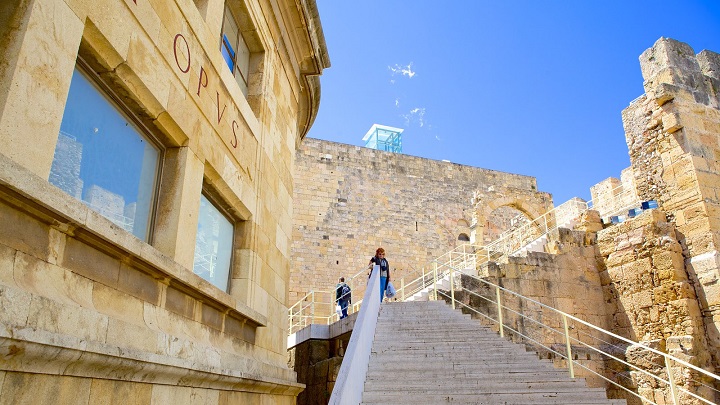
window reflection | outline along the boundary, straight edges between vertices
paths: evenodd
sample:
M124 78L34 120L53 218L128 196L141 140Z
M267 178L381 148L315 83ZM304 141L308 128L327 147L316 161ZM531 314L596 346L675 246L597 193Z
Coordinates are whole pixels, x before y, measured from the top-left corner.
M232 254L233 234L234 227L232 223L209 201L205 195L201 195L201 199L194 260L194 272L222 290L227 292L227 287Z
M83 202L89 207L139 238L147 241L157 178L160 151L120 112L80 70L76 68L72 80L49 178L49 182Z
M221 42L221 52L223 57L229 68L233 73L240 88L244 95L247 96L247 78L249 70L250 51L241 33L236 20L230 8L226 4L223 22Z

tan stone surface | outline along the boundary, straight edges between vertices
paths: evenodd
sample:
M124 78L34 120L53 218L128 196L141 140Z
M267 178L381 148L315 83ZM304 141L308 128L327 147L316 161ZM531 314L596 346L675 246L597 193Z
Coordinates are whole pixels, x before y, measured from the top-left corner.
M39 0L31 3L31 9L27 11L27 26L23 27L26 34L20 35L16 32L5 41L11 42L18 58L16 64L2 75L3 88L9 89L6 98L0 108L0 142L4 154L44 179L49 175L61 118L63 114L65 99L68 90L82 31L82 23L63 0ZM28 100L33 102L15 102L15 100ZM52 41L51 46L46 47L48 41ZM31 132L35 136L25 136Z
M157 215L156 229L154 233L155 239L154 246L186 267L191 268L193 263L194 241L190 238L178 238L174 235L191 234L197 230L198 214L202 184L202 162L186 147L169 149L165 157L168 166L174 168L164 173L161 186L165 191L163 198L164 204L160 205Z
M139 405L151 403L153 390L153 386L149 384L130 384L120 381L93 379L90 389L90 393L89 404L100 405L113 405L119 403L130 405Z
M289 305L293 304L312 289L332 290L339 276L348 277L364 270L377 247L384 247L393 272L391 277L397 284L403 276L418 274L424 266L429 268L429 261L462 243L457 239L460 234L470 235L474 211L469 204L478 190L495 195L505 193L507 198L488 210L488 215L497 208L525 204L525 197L545 198L544 205L550 205L550 197L545 193L537 192L535 178L426 159L307 138L296 156L291 256L293 260L290 279ZM358 280L353 296L361 296L365 284ZM328 295L320 299L330 303L332 297Z
M218 42L225 2L214 0L175 3L156 0L34 0L29 8L17 7L7 26L1 23L0 51L12 57L0 61L0 212L0 297L4 309L0 317L2 347L23 346L26 351L3 363L0 397L7 403L24 403L33 387L40 393L38 403L48 401L57 381L79 382L70 389L83 398L77 403L171 403L292 403L300 388L284 362L287 292L290 274L290 240L292 232L292 164L295 149L317 111L319 88L317 77L329 63L317 15L306 15L314 6L280 0L271 7L255 0L233 3L246 11L243 30L251 38L250 98L243 96L220 53ZM152 246L134 237L47 182L72 73L79 55L168 152L164 157ZM205 186L237 223L233 267L229 291L221 291L192 272L199 197ZM9 375L27 382L27 390L8 391ZM213 387L193 387L212 374ZM52 376L61 370L84 378ZM52 351L48 366L37 360ZM75 403L58 394L58 403ZM92 380L94 376L128 381ZM44 367L45 377L31 375ZM279 44L292 52L277 52ZM148 381L144 386L129 381Z
M66 377L50 376L14 373L6 373L2 388L0 392L0 405L47 405L54 404L87 405L91 381L89 379Z

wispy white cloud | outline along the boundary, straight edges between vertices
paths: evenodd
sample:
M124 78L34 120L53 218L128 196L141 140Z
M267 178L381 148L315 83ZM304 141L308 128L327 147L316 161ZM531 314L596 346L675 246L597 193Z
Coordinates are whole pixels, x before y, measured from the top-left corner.
M416 72L412 70L412 62L411 62L406 66L402 66L398 64L396 64L393 68L392 66L388 66L388 68L391 72L393 77L394 75L400 74L409 78L413 78L416 74ZM391 80L391 83L394 83L394 80Z
M396 98L395 101L395 107L399 107L400 103L400 99L398 98Z
M438 136L436 134L435 138L437 141L441 141L442 139Z
M408 112L408 114L401 115L404 119L407 126L409 126L413 123L417 123L422 128L425 124L424 117L426 110L425 108L417 107Z

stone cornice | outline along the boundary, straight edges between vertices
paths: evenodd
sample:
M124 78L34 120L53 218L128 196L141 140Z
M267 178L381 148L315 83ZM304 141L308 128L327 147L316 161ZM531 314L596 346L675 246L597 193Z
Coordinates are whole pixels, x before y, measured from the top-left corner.
M241 370L234 370L195 364L186 364L183 360L168 356L154 355L130 350L114 348L85 341L77 340L74 348L71 341L61 341L50 344L0 337L0 355L3 359L0 370L8 371L114 380L234 391L266 393L295 396L304 389L304 385L293 381L267 377ZM0 331L9 331L7 325L0 324ZM23 331L15 331L21 335Z

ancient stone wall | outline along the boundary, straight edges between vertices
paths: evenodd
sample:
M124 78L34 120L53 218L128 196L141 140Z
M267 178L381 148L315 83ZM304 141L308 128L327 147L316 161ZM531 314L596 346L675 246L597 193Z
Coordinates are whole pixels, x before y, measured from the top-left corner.
M422 267L430 268L428 262L463 242L457 239L462 235L470 236L473 213L471 202L477 190L493 190L494 195L501 195L503 203L492 208L524 204L526 195L536 196L543 201L543 208L552 204L548 194L537 192L535 178L501 172L314 139L305 139L296 158L293 221L293 234L290 303L294 302L312 289L332 289L340 276L349 276L364 269L377 247L384 247L393 271L392 277L398 288L401 277L421 271ZM356 298L362 294L365 282L359 282L354 288Z
M699 367L711 369L711 357L699 303L691 281L685 269L681 246L678 240L675 226L667 221L662 211L654 209L645 211L636 217L598 232L597 244L605 269L600 274L608 315L609 330L617 334L670 354ZM659 386L638 371L631 371L633 387L642 396L657 402L673 402L666 386ZM684 376L678 383L693 392L707 398L713 398L713 393L688 380L689 376L683 373L677 373ZM652 363L646 354L635 359L632 346L624 354L629 362L642 367ZM687 397L683 397L683 404L697 403ZM704 381L702 377L693 374L695 381Z
M720 130L720 55L705 50L696 55L689 45L670 39L662 38L640 56L646 94L623 111L623 121L638 195L644 200L652 199L657 200L671 222L676 226L688 276L695 289L704 319L716 365L720 356L720 256L717 249L720 242L720 162L716 159L720 152L718 137Z
M620 179L611 177L595 185L590 188L592 203L591 208L599 213L600 217L608 223L611 216L627 216L629 208L637 208L641 202L636 190L633 168L630 167L622 170Z

